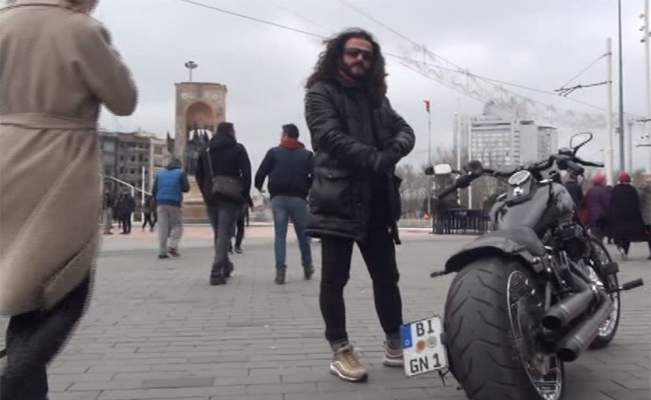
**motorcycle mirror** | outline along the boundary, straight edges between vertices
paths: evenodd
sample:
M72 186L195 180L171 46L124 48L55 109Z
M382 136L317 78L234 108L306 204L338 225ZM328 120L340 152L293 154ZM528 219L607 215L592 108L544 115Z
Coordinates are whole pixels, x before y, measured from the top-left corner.
M433 167L433 175L447 175L452 173L453 172L451 166L448 164L438 164Z
M574 150L574 154L583 146L592 140L593 136L592 132L581 132L572 136L570 140L570 148Z

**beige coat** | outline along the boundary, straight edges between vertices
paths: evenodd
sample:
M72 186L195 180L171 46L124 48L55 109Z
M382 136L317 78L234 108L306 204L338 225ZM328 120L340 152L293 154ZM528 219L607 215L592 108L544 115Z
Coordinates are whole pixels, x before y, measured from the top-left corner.
M17 0L13 6L0 10L0 315L11 316L34 310L51 308L94 270L99 244L99 228L101 185L97 124L101 103L117 115L130 115L136 107L137 91L129 71L111 44L109 33L95 20L88 16L64 9L65 0Z
M645 225L651 225L651 177L647 176L645 181L639 190L640 194L640 203L642 216Z

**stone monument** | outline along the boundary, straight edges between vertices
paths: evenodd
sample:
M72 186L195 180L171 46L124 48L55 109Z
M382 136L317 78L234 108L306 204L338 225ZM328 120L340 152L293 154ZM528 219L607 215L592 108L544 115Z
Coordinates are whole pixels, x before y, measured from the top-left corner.
M183 206L184 210L184 222L197 223L209 222L204 203L196 182L195 173L199 154L206 149L207 144L220 123L225 121L226 109L226 99L227 89L225 85L214 83L187 82L176 84L176 122L173 149L174 156L181 160L190 182L190 192L185 194Z

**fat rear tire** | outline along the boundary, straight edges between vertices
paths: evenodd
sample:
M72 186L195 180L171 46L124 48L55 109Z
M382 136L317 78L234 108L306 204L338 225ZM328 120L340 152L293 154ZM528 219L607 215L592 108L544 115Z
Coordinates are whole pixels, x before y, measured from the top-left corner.
M489 258L480 260L468 265L456 275L449 290L445 310L444 322L451 370L465 392L469 400L537 400L541 399L537 391L533 386L515 345L508 307L508 280L513 272L519 271L531 280L531 271L515 261L501 258ZM557 400L564 398L564 385ZM560 363L562 382L564 383L564 370Z

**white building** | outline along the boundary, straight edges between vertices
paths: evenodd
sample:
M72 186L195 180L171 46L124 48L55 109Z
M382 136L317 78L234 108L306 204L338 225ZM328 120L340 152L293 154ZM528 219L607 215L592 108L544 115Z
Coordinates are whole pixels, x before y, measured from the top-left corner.
M455 149L460 138L462 152L466 153L469 149L469 159L478 159L485 165L495 168L510 167L543 159L558 150L558 133L555 127L536 124L534 120L519 119L497 109L490 104L486 104L483 115L473 117L465 115L455 117Z

